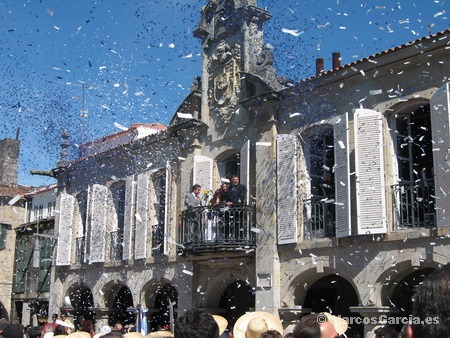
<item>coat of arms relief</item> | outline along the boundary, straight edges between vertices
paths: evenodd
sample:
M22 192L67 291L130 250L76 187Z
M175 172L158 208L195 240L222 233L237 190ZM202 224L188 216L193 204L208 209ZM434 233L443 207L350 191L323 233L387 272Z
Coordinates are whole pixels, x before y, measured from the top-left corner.
M212 55L210 63L209 72L210 82L209 99L211 103L212 110L220 117L223 122L228 122L231 118L239 100L240 88L240 68L241 54L240 45L236 44L232 46L222 41L217 45L216 53Z

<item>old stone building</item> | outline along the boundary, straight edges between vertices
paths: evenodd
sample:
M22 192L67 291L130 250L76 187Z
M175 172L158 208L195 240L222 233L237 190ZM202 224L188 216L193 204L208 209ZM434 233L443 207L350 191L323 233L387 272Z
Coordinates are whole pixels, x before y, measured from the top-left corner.
M0 282L0 318L4 318L8 320L11 318L11 297L14 271L15 235L15 229L24 222L25 218L26 202L25 194L31 191L33 188L17 184L18 172L18 162L20 143L19 139L5 139L0 141L0 269L1 273Z
M319 60L316 75L296 82L277 77L271 52L264 47L263 25L271 16L251 0L209 1L203 9L200 23L194 34L201 42L203 51L202 73L166 128L153 125L154 133L138 134L136 128L96 141L76 160L61 163L53 171L58 180L57 214L58 238L54 276L50 294L50 311L96 317L97 325L134 322L137 314L145 313L150 331L171 323L171 318L194 306L225 316L231 325L245 311L256 309L272 312L280 316L286 329L304 313L326 311L353 319L352 330L368 332L387 318L402 318L411 312L410 297L416 285L437 266L448 262L450 253L449 106L449 29L345 65L340 65L338 53L334 55L333 70L323 70ZM209 193L237 174L246 189L241 205L215 208L207 206L186 210L183 201L193 184L200 183L205 202L212 197Z

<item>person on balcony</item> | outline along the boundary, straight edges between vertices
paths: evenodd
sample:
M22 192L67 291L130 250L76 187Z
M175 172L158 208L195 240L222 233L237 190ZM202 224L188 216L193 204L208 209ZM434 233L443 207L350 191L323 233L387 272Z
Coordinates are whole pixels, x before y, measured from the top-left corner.
M194 184L192 188L192 192L191 193L187 193L184 200L185 206L188 208L194 208L202 206L202 202L200 197L199 195L201 190L201 186L198 184Z
M226 238L233 240L238 240L245 239L247 231L246 226L244 220L244 213L241 206L245 205L246 191L246 187L240 183L239 178L236 174L231 177L231 185L228 190L226 200L226 205L230 207L229 211L225 213L225 220L227 231Z
M191 193L187 193L185 196L184 203L188 210L186 221L187 221L187 236L186 240L189 242L197 242L201 240L202 232L201 230L202 226L202 221L201 223L202 216L201 209L202 205L202 201L200 197L201 186L198 184L194 184Z

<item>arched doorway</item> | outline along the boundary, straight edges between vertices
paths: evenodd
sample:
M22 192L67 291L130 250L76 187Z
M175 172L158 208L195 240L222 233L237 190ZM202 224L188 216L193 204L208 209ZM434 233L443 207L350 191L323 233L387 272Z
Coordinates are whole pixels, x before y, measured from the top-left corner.
M127 324L135 324L135 314L132 308L134 307L133 300L131 292L127 286L119 286L118 290L112 295L112 299L109 306L110 310L109 319L109 324L112 325L119 323L125 326Z
M318 280L311 285L307 291L303 306L305 309L309 309L314 313L327 312L344 317L356 317L359 315L350 311L350 306L359 306L359 301L358 296L352 285L348 281L341 277L336 275L328 275ZM349 328L353 331L358 332L363 332L363 325L354 324Z
M229 328L232 328L236 320L241 316L247 312L255 307L255 293L250 285L240 280L239 280L227 286L223 292L219 304L219 308L225 310L224 317L228 320L228 324Z
M393 307L398 310L394 314L390 314L389 317L398 317L402 318L409 317L412 313L412 306L413 308L412 298L416 289L418 285L420 285L427 276L434 271L434 268L426 268L417 270L409 274L399 281L395 287L393 292L391 296L388 295L386 296L384 305ZM399 332L403 326L401 324L397 326L393 325Z
M178 291L173 285L167 284L157 289L155 297L154 304L153 306L156 312L151 315L150 321L150 325L149 331L157 331L164 328L169 329L171 319L175 320L177 317L177 313ZM172 311L173 318L171 318L171 305L172 307Z
M81 315L87 320L95 320L95 312L91 309L94 307L94 303L92 291L88 288L84 286L79 286L70 291L69 294L70 304L72 305L73 309L74 324L79 325L80 323L78 319Z

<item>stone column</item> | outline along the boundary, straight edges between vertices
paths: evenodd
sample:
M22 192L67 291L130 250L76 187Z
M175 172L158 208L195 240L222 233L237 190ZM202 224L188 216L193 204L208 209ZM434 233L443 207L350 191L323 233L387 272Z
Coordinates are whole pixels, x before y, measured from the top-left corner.
M387 315L393 312L392 308L388 306L383 306L379 307L373 306L374 307L366 306L355 306L350 308L351 312L358 313L364 317L364 338L374 338L374 330L378 328L387 324Z

